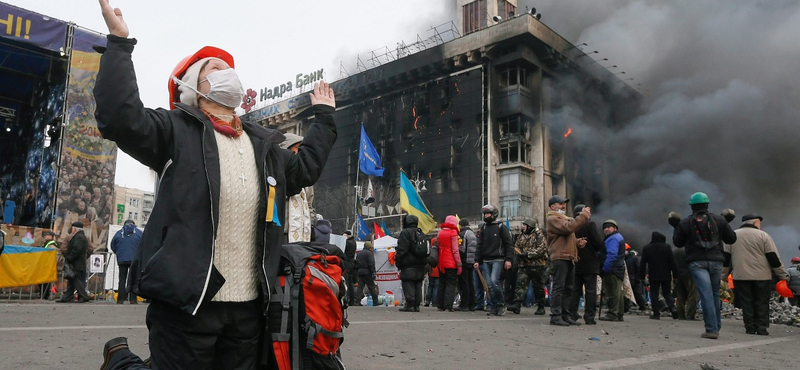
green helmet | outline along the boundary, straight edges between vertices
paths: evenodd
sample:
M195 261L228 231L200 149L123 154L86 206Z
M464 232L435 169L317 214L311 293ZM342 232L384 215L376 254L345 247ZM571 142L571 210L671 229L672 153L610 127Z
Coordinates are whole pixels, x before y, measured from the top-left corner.
M696 192L691 196L689 201L689 205L700 204L706 204L710 203L710 200L708 196L704 193L700 192Z

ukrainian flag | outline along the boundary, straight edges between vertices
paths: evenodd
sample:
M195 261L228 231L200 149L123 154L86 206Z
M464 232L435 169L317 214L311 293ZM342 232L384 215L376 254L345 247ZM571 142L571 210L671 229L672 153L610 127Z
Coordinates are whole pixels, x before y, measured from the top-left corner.
M416 190L404 173L401 170L400 177L400 203L401 209L405 211L409 214L417 216L419 219L418 227L426 234L435 229L437 227L433 217L424 204Z
M57 281L57 258L56 249L52 249L36 247L27 247L6 245L0 257L0 288L24 286L53 282Z

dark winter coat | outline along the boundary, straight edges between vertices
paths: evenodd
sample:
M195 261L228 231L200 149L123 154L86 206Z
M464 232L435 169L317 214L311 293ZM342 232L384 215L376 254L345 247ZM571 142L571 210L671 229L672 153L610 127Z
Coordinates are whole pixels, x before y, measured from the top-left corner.
M481 263L490 260L499 260L512 261L514 257L513 246L513 240L508 227L499 222L495 221L493 222L484 224L477 237L477 249L475 258L475 262Z
M718 226L721 242L718 246L708 249L696 244L693 238L694 233L691 223L692 216L691 215L682 219L674 231L673 238L673 243L676 247L681 248L686 247L686 263L697 261L715 261L724 262L725 258L723 254L724 244L732 244L736 242L737 238L736 234L724 218L723 216L715 214L711 214Z
M314 225L313 229L314 235L313 241L318 242L326 243L330 243L330 235L332 231L330 221L322 219L324 220L317 220Z
M600 268L603 261L598 257L605 247L603 240L603 236L593 221L588 221L579 229L575 233L576 238L586 238L587 242L586 246L577 250L579 260L575 263L575 275L586 274L599 274Z
M111 242L111 248L116 256L118 264L129 265L134 258L137 250L142 239L143 232L131 224L124 225L122 229L116 232Z
M624 257L625 243L622 235L615 231L614 233L607 235L604 242L605 248L601 251L600 258L604 261L602 269L603 273L609 273L614 275L620 279L624 279L625 269Z
M647 274L649 274L649 281L670 281L677 276L677 268L674 256L670 245L666 244L666 236L658 232L653 232L650 244L643 247L640 264L639 273L640 279L644 279Z
M359 276L370 276L376 273L375 261L374 256L374 251L370 249L362 249L357 255L356 259L359 266L358 273Z
M117 143L118 147L145 165L160 172L158 196L132 265L129 283L131 291L140 296L159 300L192 314L196 313L202 303L210 300L225 283L225 277L214 267L214 243L219 222L220 180L220 160L212 123L201 110L180 103L172 110L145 108L140 100L131 56L136 40L108 35L107 49L102 56L94 90L98 128L104 137ZM319 177L336 138L332 107L316 105L314 109L316 119L310 126L297 155L278 146L285 138L280 133L249 122L243 122L243 128L252 142L259 174L260 193L257 218L253 222L257 224L257 256L262 295L265 307L276 284L281 245L284 239L282 222L266 222L269 187L273 189L274 199L282 199L298 193L304 187L313 185ZM273 214L279 218L285 214L285 202L274 202L277 209Z
M418 281L424 279L427 263L427 256L419 256L411 251L416 246L417 240L424 237L421 231L418 227L418 220L416 216L410 215L406 217L404 228L400 233L398 237L395 259L396 266L400 269L400 280Z
M76 271L86 270L87 251L89 246L88 241L83 231L81 230L75 233L68 243L65 254L65 260L73 266Z
M346 239L344 254L348 263L348 273L351 273L355 271L355 261L357 246L355 239L351 236Z
M673 254L676 265L676 278L681 279L693 279L691 272L686 261L686 252L685 248L673 248Z
M629 280L633 283L637 283L641 280L639 279L640 273L639 275L640 258L635 252L631 250L630 252L625 254L625 266L627 270L629 276Z

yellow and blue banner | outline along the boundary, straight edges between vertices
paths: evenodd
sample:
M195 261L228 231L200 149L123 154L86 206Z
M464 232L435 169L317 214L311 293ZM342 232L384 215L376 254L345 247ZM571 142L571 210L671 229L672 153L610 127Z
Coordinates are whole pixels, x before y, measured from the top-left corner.
M391 234L388 229L385 223L385 220L382 220L381 225L381 229L385 236L391 236Z
M383 176L384 168L382 167L380 157L367 135L364 128L363 123L361 127L361 132L359 156L359 167L362 172L368 175L377 176Z
M53 282L57 281L57 255L56 249L43 248L39 247L29 247L6 245L0 255L0 288L24 286Z
M419 220L418 226L425 235L436 228L436 223L432 215L426 207L415 188L410 182L405 173L401 171L400 176L400 203L401 209L405 211L409 214L417 216Z

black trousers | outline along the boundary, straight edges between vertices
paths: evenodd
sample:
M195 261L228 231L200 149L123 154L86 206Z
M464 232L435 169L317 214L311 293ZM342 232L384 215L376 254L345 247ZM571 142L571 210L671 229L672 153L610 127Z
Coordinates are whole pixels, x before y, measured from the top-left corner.
M569 311L569 301L573 290L575 274L574 273L574 262L567 260L557 260L552 262L551 266L553 277L552 290L550 294L551 303L550 307L551 315L551 320L557 320L560 318L568 318L575 315Z
M770 280L761 281L755 280L733 280L737 295L734 299L740 301L742 308L743 320L746 330L751 331L755 331L761 329L765 329L769 327L769 299L772 285Z
M459 308L465 310L474 309L476 302L476 295L473 274L471 266L464 265L467 266L462 269L462 274L458 276L458 290L460 297L460 301Z
M661 308L661 304L659 300L659 291L663 296L671 313L676 310L674 298L671 293L671 281L650 281L650 298L652 310L654 316L660 316Z
M514 266L513 268L506 270L503 265L503 269L501 274L501 278L504 282L503 284L504 288L503 293L503 298L504 296L506 306L514 304L515 300L517 284L519 268Z
M77 270L75 273L75 277L71 279L67 279L68 283L66 290L62 296L61 301L70 301L74 300L73 295L77 292L79 300L84 300L88 301L89 299L85 286L86 272L85 270Z
M367 287L372 297L373 305L376 306L378 305L378 287L371 275L359 275L359 284L356 293L356 299L359 300L364 296L364 292L363 294L364 287Z
M630 282L635 301L633 302L624 297L624 311L628 311L633 304L636 304L640 310L644 310L646 307L646 302L644 298L643 291L643 283L639 280L630 279Z
M210 370L223 369L252 370L257 368L259 335L263 326L260 310L261 305L258 300L247 302L205 302L194 316L168 304L155 300L149 305L146 320L149 331L149 345L152 363L150 368L144 367L141 359L129 350L120 350L111 357L109 369L187 369Z
M569 311L573 319L577 319L578 315L578 307L581 296L584 296L584 313L583 318L588 321L594 320L596 315L597 303L597 274L576 274L575 277L574 287L570 298L569 307Z
M438 288L436 306L440 309L452 309L455 297L455 293L457 284L457 269L445 269L443 273L440 270L440 280Z
M401 283L405 300L405 306L410 308L419 307L423 301L422 280L402 280L402 283Z
M131 303L137 303L137 297L133 292L128 292L126 288L127 278L130 267L130 263L127 263L118 265L119 271L119 277L118 290L117 303L122 303L128 298Z
M351 272L347 272L346 277L348 293L348 305L356 305L355 292L355 283L358 279L358 275L354 272L350 271Z

